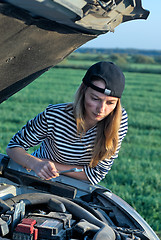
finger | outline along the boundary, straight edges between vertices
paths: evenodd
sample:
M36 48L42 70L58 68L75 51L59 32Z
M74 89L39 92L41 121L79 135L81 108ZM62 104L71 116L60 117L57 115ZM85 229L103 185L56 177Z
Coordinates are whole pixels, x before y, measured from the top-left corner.
M47 170L48 168L48 173L51 177L55 176L53 177L58 177L59 175L59 174L56 168L55 167L54 163L52 163L50 162L46 167Z
M48 167L48 165L46 165L40 170L42 171L40 171L44 179L49 180L49 179L58 177L60 175L56 172L51 172Z
M41 172L37 174L39 178L40 176L41 180L47 180Z
M48 167L51 172L57 172L57 170L54 163L50 161L49 163L48 161Z
M41 179L42 178L46 180L48 180L52 178L53 177L49 174L47 174L49 173L45 171L47 170L41 169L39 176L41 175Z
M49 167L48 164L46 165L42 168L42 172L43 170L45 174L46 174L51 178L53 175L53 173L51 172Z

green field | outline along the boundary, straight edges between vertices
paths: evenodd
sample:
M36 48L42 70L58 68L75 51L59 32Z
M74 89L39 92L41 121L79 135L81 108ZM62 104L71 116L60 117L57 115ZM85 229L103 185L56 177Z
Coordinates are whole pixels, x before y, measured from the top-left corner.
M161 165L160 161L161 157L161 101L160 97L161 87L161 75L157 74L128 72L124 72L126 77L126 85L122 100L122 105L126 108L129 119L129 131L122 145L119 156L106 178L100 183L110 189L134 207L156 232L161 232L161 216L160 212L161 206ZM21 91L13 96L5 102L0 105L0 152L5 154L5 149L12 136L25 124L27 120L33 117L51 103L53 104L63 102L68 102L73 100L74 94L85 72L83 69L61 68L54 68L47 72ZM87 67L96 60L89 60ZM80 65L76 61L75 64ZM81 64L86 65L85 62Z

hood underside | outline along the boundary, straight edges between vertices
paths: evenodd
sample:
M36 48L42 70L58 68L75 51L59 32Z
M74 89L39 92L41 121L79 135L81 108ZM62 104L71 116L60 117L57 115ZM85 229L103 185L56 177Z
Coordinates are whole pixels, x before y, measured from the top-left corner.
M19 0L7 0L5 1L0 1L0 33L1 31L0 45L0 103L30 83L50 68L53 67L60 62L67 56L75 50L87 42L106 32L115 30L113 29L121 23L136 19L145 19L149 16L149 11L143 9L140 0L136 1L132 0L106 1L99 1L95 0L91 1L80 0L74 1L57 1Z

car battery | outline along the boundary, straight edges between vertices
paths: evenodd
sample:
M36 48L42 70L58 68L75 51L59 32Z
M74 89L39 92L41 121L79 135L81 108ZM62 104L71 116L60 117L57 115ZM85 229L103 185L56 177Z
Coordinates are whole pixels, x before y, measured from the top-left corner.
M61 240L66 239L67 233L71 226L71 221L72 215L70 214L55 212L51 212L48 214L43 215L41 214L29 214L29 217L35 220L36 220L36 224L33 226L38 229L38 239L44 239Z
M20 222L22 223L19 223L13 233L12 239L15 240L37 240L38 238L38 229L36 229L34 225L36 224L36 220L27 218L25 218Z

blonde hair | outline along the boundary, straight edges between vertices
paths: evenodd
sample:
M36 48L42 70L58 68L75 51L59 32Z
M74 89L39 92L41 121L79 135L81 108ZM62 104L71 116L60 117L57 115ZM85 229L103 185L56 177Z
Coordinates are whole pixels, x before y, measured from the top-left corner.
M117 148L118 144L118 132L120 125L122 113L120 99L118 99L115 109L105 118L99 122L97 124L97 133L94 145L92 156L92 158L89 165L90 167L94 167L101 161L106 158L110 158L115 152ZM77 131L81 134L81 137L85 132L85 122L84 117L85 111L84 102L85 94L87 87L82 83L78 89L75 96L74 107L74 113L76 120L77 127Z

